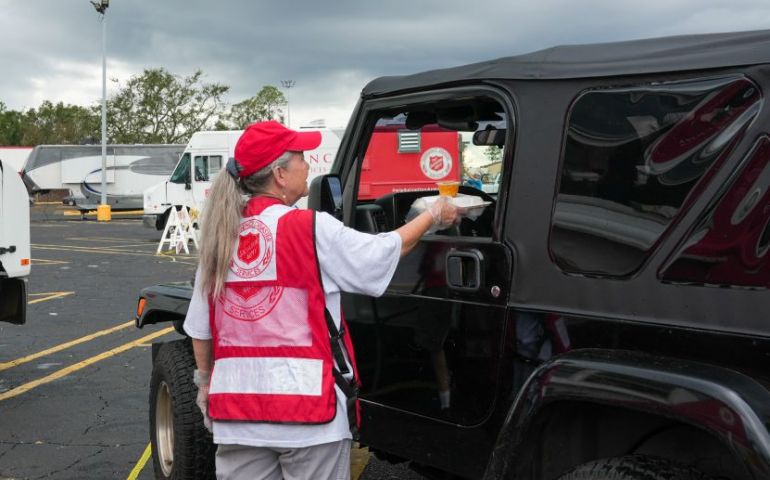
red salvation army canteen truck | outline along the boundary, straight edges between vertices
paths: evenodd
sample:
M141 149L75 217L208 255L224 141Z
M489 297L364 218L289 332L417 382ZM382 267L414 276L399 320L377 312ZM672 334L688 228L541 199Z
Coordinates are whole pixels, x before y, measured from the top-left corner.
M375 128L361 167L361 179L358 195L359 199L371 200L390 193L430 190L435 190L437 181L459 180L461 172L459 159L460 145L460 137L456 131L445 130L437 126L433 128L420 130L410 130L394 126L383 125Z

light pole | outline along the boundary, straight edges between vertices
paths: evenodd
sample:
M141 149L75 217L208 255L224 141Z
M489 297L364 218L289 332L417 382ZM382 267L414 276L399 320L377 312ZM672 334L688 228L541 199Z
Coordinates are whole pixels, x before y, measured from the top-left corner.
M102 94L101 117L101 152L102 156L101 167L101 200L100 204L97 208L97 221L109 221L111 218L111 207L107 204L106 193L106 172L107 168L106 161L106 143L107 139L106 126L106 11L109 6L109 0L90 1L97 12L101 15L102 27Z
M290 114L290 89L295 86L296 81L292 80L282 80L281 83L283 87L287 90L287 126L291 129Z

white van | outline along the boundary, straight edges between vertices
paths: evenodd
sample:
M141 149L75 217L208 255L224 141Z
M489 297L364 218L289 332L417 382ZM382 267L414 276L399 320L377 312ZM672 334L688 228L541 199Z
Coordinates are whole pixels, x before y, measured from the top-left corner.
M27 291L26 278L30 272L30 216L28 194L18 173L12 165L0 161L0 320L16 324L23 324L26 320Z
M227 160L234 155L235 146L243 131L201 131L193 134L176 167L167 180L144 191L144 211L143 220L146 227L162 230L165 226L168 214L172 206L180 207L185 206L198 212L202 209L213 180L226 164ZM320 131L322 135L322 143L317 149L305 152L305 160L311 165L308 183L317 176L328 173L334 160L344 130L328 128L305 129L301 130L313 130ZM306 199L301 199L297 206L306 207Z
M95 209L101 202L102 155L100 145L41 145L35 147L25 163L22 175L29 194L62 189L69 190L69 195L64 202L82 210ZM107 202L114 210L141 209L143 205L143 191L169 175L178 161L185 145L138 145L107 145L106 154L106 194Z

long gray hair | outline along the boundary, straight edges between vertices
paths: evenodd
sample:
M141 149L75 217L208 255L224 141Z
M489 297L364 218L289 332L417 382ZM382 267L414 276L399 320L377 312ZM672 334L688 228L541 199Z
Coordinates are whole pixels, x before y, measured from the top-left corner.
M219 173L212 186L201 216L200 273L199 279L202 292L215 298L222 294L226 277L231 261L231 257L238 234L242 211L245 205L244 195L252 196L262 194L270 187L273 176L273 169L280 167L286 169L292 157L291 152L286 152L273 162L247 177L236 180L224 169Z

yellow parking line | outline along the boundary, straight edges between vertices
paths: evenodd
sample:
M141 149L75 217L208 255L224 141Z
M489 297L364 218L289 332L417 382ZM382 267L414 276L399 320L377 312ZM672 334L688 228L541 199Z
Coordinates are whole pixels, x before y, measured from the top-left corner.
M37 266L42 265L46 265L67 264L71 262L58 260L43 259L39 259L31 258L31 263Z
M149 459L151 455L151 445L149 442L139 460L128 476L126 480L136 480L139 474L142 470Z
M131 247L149 247L154 249L157 248L157 242L144 242L146 243L132 244L114 244L107 246L73 246L79 248L90 248L100 250L115 249L119 249Z
M124 244L112 245L107 248L119 249L131 247L149 247L153 249L157 249L157 242L151 242L153 243L146 242L145 243L135 244Z
M133 320L114 327L96 332L91 334L50 348L12 361L3 363L0 363L0 371L2 371L29 362L38 358L58 352L71 347L114 332L132 326L136 323Z
M69 216L78 216L82 215L87 216L95 216L97 212L92 210L90 211L82 212L78 210L65 210L62 215ZM135 215L144 213L144 210L130 210L128 211L111 211L111 216L130 215Z
M33 244L32 249L51 250L57 250L73 252L90 253L97 253L121 255L146 256L155 256L154 253L133 252L129 252L117 250L112 250L105 248L83 247L56 245L49 245Z
M124 237L118 237L96 236L88 236L86 237L65 237L64 240L82 240L87 241L108 242L122 242L127 239Z
M351 451L351 480L358 480L369 461L371 455L368 449L357 444L353 444Z
M112 250L115 246L91 246L77 245L55 244L31 244L31 248L43 248L64 249L72 251L103 252L109 252L113 251L122 252L121 250ZM144 252L138 251L135 253L142 253ZM150 244L142 244L145 245L152 245Z
M6 392L0 393L0 401L6 400L27 392L41 385L46 384L91 365L97 362L124 352L141 344L174 331L174 327L168 327L159 331L112 349L60 370L49 375L17 387Z
M28 294L31 296L46 295L45 297L30 301L28 301L28 305L38 303L45 301L63 297L68 295L75 294L74 290L69 292L54 292L44 293Z
M121 243L126 241L126 238L104 237L67 237L63 240L70 241L99 242L110 243L113 245L87 247L83 248L124 248L134 246L144 246L156 248L157 244L157 241L147 241L143 243L126 245Z
M155 253L146 253L139 250L128 251L118 250L115 248L123 248L126 246L96 247L70 245L42 244L31 244L32 249L51 250L58 250L71 252L92 253L97 253L123 255L146 256L155 256ZM142 244L136 246L149 246L156 249L155 245L149 244ZM194 257L194 254L179 254L183 256Z

